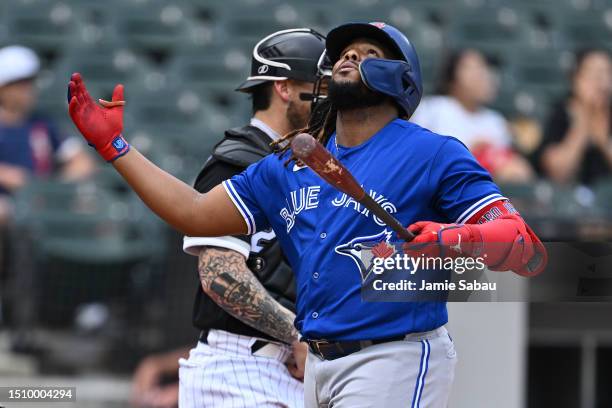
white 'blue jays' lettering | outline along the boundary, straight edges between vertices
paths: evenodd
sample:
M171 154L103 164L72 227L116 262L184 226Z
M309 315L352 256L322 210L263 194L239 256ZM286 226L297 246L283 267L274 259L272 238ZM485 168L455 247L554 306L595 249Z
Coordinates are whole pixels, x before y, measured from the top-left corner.
M365 217L369 217L370 211L365 207L362 208L361 204L351 197L344 193L342 193L332 200L331 204L336 207L353 208L357 212ZM371 189L370 189L368 193L383 209L392 214L397 212L396 206L388 200L382 195ZM383 226L386 224L376 216L372 217L377 225Z
M295 219L298 214L305 210L315 209L318 205L318 196L321 186L309 186L309 187L296 190L290 192L291 204L287 203L287 207L283 207L280 211L280 215L286 222L287 233L289 233L295 224Z

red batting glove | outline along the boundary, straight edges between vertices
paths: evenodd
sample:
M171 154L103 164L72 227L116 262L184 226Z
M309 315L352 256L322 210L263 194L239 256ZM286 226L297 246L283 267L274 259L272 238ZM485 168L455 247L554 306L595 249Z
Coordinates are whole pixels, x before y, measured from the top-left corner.
M473 228L469 225L451 224L444 224L427 221L421 221L410 225L407 229L417 236L411 241L403 244L403 249L404 253L414 256L419 256L422 254L429 257L437 257L441 256L445 257L476 256L482 246L482 238L477 228Z
M124 88L120 83L114 89L111 102L99 99L101 106L97 105L91 98L79 73L74 73L71 77L68 90L69 110L70 117L89 144L94 147L97 151L107 162L111 162L127 153L131 147L122 136L123 124Z

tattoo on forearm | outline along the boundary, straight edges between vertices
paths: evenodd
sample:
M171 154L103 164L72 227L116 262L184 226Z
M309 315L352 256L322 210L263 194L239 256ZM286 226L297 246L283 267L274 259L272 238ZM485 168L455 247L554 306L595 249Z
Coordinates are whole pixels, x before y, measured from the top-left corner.
M243 322L288 344L297 339L298 334L293 325L294 314L280 305L267 291L248 268L242 255L234 251L218 248L203 248L199 257L199 273L202 286L205 292L226 311Z

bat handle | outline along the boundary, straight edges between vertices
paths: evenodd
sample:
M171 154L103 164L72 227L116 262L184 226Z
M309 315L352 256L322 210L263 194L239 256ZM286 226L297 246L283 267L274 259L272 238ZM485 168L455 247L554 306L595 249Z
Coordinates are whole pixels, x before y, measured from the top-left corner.
M407 242L412 241L415 237L415 235L402 225L399 221L386 211L377 203L374 200L371 196L366 194L359 202L363 204L369 209L388 226L396 232L399 237Z
M401 230L394 229L397 233L400 238L407 242L408 242L412 241L415 237L415 235L410 231L406 228L402 226Z

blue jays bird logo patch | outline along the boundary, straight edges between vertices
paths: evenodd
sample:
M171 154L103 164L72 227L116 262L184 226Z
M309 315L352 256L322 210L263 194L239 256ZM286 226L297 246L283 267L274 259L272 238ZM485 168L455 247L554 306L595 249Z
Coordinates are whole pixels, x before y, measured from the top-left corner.
M372 271L373 264L372 259L374 256L373 249L382 242L389 243L392 233L393 232L386 229L377 234L357 237L346 243L335 247L335 252L341 255L350 257L356 264L360 272L362 282L365 282Z

